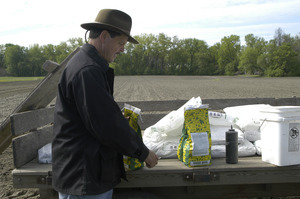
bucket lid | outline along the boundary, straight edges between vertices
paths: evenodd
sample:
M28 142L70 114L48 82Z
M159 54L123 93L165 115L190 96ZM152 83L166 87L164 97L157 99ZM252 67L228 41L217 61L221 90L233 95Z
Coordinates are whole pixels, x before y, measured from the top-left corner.
M271 107L267 107L260 109L260 112L267 113L280 113L295 112L300 112L300 106L269 106Z
M269 121L286 122L299 121L300 119L300 106L269 106L271 107L266 107L261 109L260 112L260 119L263 120Z

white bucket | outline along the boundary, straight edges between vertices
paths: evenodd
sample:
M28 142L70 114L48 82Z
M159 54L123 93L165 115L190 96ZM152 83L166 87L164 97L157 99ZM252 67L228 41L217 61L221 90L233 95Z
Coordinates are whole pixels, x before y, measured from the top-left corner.
M274 106L266 108L260 110L262 123L260 130L261 130L262 150L262 160L273 164L278 166L282 166L295 165L300 164L300 137L299 133L300 129L300 106Z

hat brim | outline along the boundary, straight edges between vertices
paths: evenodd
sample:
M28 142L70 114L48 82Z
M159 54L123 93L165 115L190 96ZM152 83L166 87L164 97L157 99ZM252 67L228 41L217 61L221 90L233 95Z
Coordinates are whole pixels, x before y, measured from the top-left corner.
M105 29L121 33L126 35L127 37L128 35L128 41L134 44L139 44L139 42L132 37L125 31L121 29L114 26L113 26L106 24L94 22L90 22L92 23L87 23L81 24L81 27L87 30L96 29Z

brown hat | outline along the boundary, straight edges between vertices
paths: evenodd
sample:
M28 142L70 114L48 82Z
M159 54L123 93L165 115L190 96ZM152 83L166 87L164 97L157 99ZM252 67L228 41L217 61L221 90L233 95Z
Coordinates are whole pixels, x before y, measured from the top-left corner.
M131 17L127 14L121 11L112 9L104 9L100 10L95 20L95 22L81 24L81 27L87 30L96 29L105 29L122 33L128 36L128 41L135 44L136 44L140 43L134 39L134 38L130 36L130 34L132 23Z

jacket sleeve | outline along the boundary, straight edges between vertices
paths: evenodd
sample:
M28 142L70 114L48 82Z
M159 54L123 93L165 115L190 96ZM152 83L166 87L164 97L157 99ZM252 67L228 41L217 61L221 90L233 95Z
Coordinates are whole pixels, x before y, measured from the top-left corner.
M77 108L85 126L92 135L98 140L100 144L109 146L116 150L118 153L137 158L141 161L145 160L149 153L149 151L142 141L130 126L128 122L123 115L118 105L109 93L107 82L103 71L95 66L89 66L82 69L72 81L72 90Z

